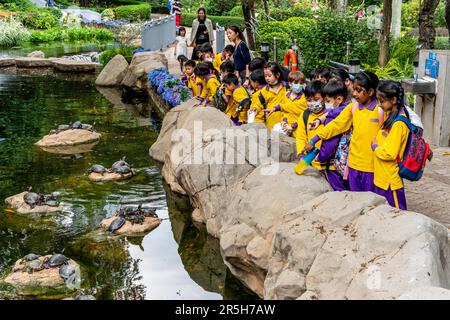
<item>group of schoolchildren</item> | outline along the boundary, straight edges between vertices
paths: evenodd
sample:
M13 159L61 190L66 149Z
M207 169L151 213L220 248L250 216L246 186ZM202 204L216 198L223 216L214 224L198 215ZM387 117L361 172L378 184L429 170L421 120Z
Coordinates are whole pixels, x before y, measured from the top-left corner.
M299 160L313 150L318 150L317 157L310 163L326 178L333 190L370 191L385 197L391 206L407 210L403 181L399 174L398 162L403 156L408 140L410 129L407 122L398 120L400 115L408 119L413 111L404 105L404 91L399 82L388 80L381 80L372 72L361 72L351 76L344 70L319 69L312 72L311 81L307 82L303 73L296 71L290 72L273 62L266 62L261 58L254 58L249 65L250 75L248 79L239 79L232 62L233 46L227 46L222 53L215 54L208 44L199 49L199 61L180 59L184 82L192 91L193 96L198 98L200 106L214 105L213 100L220 96L226 105L222 110L237 125L253 122L262 122L271 130L296 138L297 156Z

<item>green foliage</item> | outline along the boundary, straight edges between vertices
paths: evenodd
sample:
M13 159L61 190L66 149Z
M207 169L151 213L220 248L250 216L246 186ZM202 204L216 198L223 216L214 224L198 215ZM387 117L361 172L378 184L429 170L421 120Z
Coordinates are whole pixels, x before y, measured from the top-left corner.
M0 47L11 47L19 45L23 42L27 40L29 36L29 33L18 20L10 18L4 21L0 19Z
M206 0L204 4L204 8L205 8L208 15L217 16L227 15L225 14L236 6L241 4L241 2L239 1L234 1L230 0L226 1L208 0Z
M438 50L450 50L450 42L448 37L437 37L435 40L435 49Z
M293 17L303 17L312 18L313 16L313 11L312 11L308 8L297 7L295 8L292 7L287 9L283 8L277 8L272 8L269 10L271 19L274 19L278 21L285 21ZM261 8L260 13L260 14L264 15L264 12Z
M54 13L55 12L44 8L36 8L28 11L20 12L19 17L20 21L27 27L33 29L48 29L53 27L58 24L58 19Z
M50 42L54 41L75 42L79 41L92 42L102 42L111 41L115 39L114 34L110 31L106 29L102 29L82 27L74 27L65 29L54 28L43 31L36 31L32 32L29 41L35 43Z
M412 0L408 2L403 2L402 7L402 28L406 29L409 28L418 28L419 26L418 21L420 9L420 5L421 1L419 0ZM436 10L435 13L433 22L435 27L442 27L446 28L445 13L445 1L440 1Z
M437 8L435 12L434 21L434 25L437 27L442 27L447 28L447 26L445 18L445 7L446 5L444 0L440 1Z
M226 13L227 15L232 16L243 16L242 6L240 5L238 5L234 7Z
M138 5L135 5L121 6L114 8L115 16L116 14L116 19L121 19L133 21L149 20L150 19L151 11L151 6L148 4L142 4Z
M105 65L115 56L119 54L125 57L126 60L130 63L133 56L133 50L137 49L135 48L137 47L124 46L117 46L119 47L114 47L106 50L101 53L100 58L100 62L104 65Z
M30 10L37 7L30 1L28 0L0 0L0 8L11 11L23 11Z
M242 17L222 16L213 16L207 15L207 19L208 18L212 21L214 29L216 25L216 23L220 23L218 24L223 27L227 27L233 25L235 25L243 29L245 25L244 20ZM192 24L193 20L197 18L197 14L189 13L185 13L182 15L181 24L183 26L192 27Z
M367 24L363 21L358 23L352 18L343 18L323 12L321 17L317 19L301 18L292 18L284 22L267 22L261 23L257 31L258 36L257 39L258 46L262 41L267 41L272 44L274 35L278 38L278 61L281 61L285 51L290 47L293 39L297 39L299 48L304 62L303 68L304 72L308 73L316 67L326 65L329 60L344 62L347 44L345 42L350 41L351 55L349 58L358 58L364 63L372 65L376 63L378 55L378 34L367 28Z

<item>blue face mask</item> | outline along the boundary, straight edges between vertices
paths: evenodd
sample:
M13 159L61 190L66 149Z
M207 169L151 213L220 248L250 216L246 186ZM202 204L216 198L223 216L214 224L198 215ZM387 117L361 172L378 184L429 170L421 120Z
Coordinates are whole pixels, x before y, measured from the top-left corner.
M292 87L292 91L297 94L303 91L303 85L301 84L293 84Z

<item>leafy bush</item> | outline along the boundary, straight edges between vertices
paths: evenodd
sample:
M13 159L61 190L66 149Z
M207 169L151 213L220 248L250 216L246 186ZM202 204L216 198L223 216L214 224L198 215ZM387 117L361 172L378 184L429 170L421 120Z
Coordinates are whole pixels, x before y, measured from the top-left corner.
M101 18L104 19L108 18L110 20L115 20L115 14L113 9L109 8L110 9L106 9L101 12Z
M229 11L228 10L227 15L232 16L243 16L242 6L240 5L238 5L236 6Z
M435 49L438 50L450 50L450 42L448 37L437 37L435 41Z
M53 12L47 9L41 8L37 8L29 11L20 12L19 17L20 21L27 27L33 29L48 29L54 27L58 24L58 19Z
M104 65L105 65L115 56L119 54L125 57L126 60L130 63L133 56L133 52L136 48L135 47L125 46L117 46L119 47L114 47L106 50L101 53L100 58L100 62Z
M243 17L221 16L212 16L208 15L207 18L208 18L212 21L214 29L216 25L216 23L220 23L218 24L223 27L227 27L233 25L235 25L243 29L245 25ZM184 13L183 15L182 13L181 25L183 26L192 27L192 24L193 20L197 18L197 14Z
M30 10L37 7L30 1L28 0L0 0L0 8L4 8L5 10L14 11L23 11Z
M308 8L297 7L283 8L275 7L277 8L272 8L269 10L270 16L273 20L274 19L278 21L285 21L291 18L295 17L312 18L314 14L314 12ZM264 12L261 8L260 12L260 16L264 16Z
M148 4L142 4L138 5L135 5L121 6L114 8L114 11L117 19L124 19L132 21L135 21L146 20L150 19L151 11L151 6Z
M18 20L17 20L11 18L4 21L0 19L0 47L11 47L16 46L27 40L29 36L29 33Z
M79 41L94 42L96 41L101 42L111 41L115 39L114 34L110 31L106 29L102 29L81 27L73 27L65 29L54 28L43 31L33 31L28 41L35 43L58 41L73 42Z
M152 13L165 14L169 14L169 10L167 6L160 6L162 5L154 6L152 5L151 11Z
M326 13L322 13L321 17L317 19L299 18L293 18L283 22L264 22L259 25L257 32L257 43L260 44L263 40L273 44L273 36L277 36L278 40L278 61L281 61L285 51L289 48L294 38L298 39L298 44L304 63L303 68L304 72L308 73L314 68L325 65L331 60L344 62L347 44L346 41L350 41L351 55L349 58L358 58L364 63L372 65L376 64L378 56L378 34L367 28L367 24L363 21L358 23L352 18L342 18L335 15L330 15Z

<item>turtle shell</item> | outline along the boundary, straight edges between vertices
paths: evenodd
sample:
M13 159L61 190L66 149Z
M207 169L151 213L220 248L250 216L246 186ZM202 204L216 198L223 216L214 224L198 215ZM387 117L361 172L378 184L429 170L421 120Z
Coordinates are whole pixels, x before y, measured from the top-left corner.
M29 253L31 254L28 254L25 256L23 258L24 261L30 261L38 259L40 256L33 253Z
M61 265L67 263L69 259L65 256L62 254L55 254L50 257L50 258L46 263L47 266L50 267L56 267Z
M108 232L109 231L112 233L119 229L125 224L126 220L124 218L120 217L119 217L112 222L108 228Z

